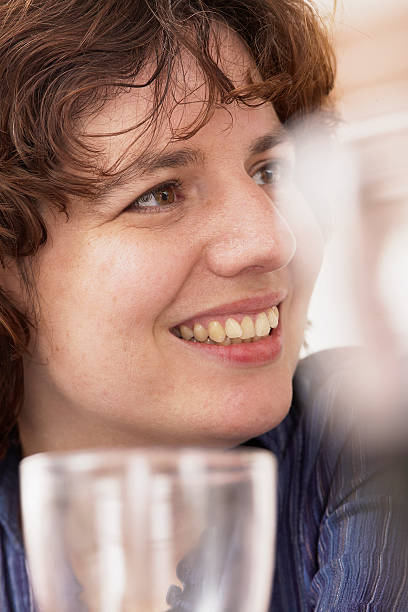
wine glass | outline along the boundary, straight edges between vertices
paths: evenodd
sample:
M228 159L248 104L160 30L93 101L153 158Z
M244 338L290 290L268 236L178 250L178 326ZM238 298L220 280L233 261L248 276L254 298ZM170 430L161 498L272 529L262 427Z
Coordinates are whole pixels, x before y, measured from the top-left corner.
M373 118L359 125L351 126L346 141L353 153L357 169L356 176L356 217L352 243L348 245L350 250L351 287L355 297L355 310L369 354L361 373L363 382L361 407L371 405L371 414L380 429L389 429L394 439L398 435L405 438L408 432L406 414L408 338L408 310L406 306L408 298L408 113L397 113Z
M406 439L408 433L406 416L408 337L408 158L408 112L384 115L349 124L340 124L335 132L320 115L309 117L294 128L294 139L297 144L297 162L299 186L323 228L330 265L324 265L324 282L320 284L312 302L315 314L313 323L325 343L330 335L332 343L318 348L355 344L363 349L356 356L356 366L342 391L346 408L339 417L352 418L366 438L375 441L394 442L397 436Z
M232 451L152 448L141 450L107 450L39 454L23 459L21 467L22 510L25 543L32 586L40 612L161 612L173 611L210 612L266 612L269 602L273 571L276 515L276 460L270 452L254 449L239 449Z

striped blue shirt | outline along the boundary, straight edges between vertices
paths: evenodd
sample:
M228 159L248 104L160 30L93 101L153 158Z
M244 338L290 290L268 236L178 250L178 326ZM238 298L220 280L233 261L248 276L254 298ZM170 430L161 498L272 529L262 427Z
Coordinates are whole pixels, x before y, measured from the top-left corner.
M276 564L269 612L408 612L407 559L408 555L404 521L407 507L400 493L405 491L406 483L399 473L400 464L391 472L384 467L384 462L371 454L353 431L349 418L339 419L339 412L344 410L341 390L346 376L353 372L354 364L353 351L335 350L313 355L300 362L295 375L293 403L287 418L275 429L246 444L271 450L277 455L279 464L279 505ZM0 612L34 612L28 580L20 527L19 511L18 448L12 448L0 465ZM172 604L172 612L190 611L188 601L188 577L180 576L184 589Z

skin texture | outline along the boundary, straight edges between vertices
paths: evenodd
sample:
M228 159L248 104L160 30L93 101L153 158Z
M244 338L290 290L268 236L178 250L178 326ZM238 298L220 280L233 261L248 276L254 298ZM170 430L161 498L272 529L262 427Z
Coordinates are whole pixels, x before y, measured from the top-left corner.
M258 170L271 160L283 160L289 166L294 162L291 143L282 143L262 153L252 154L249 150L255 139L279 128L279 121L270 103L253 109L233 104L216 110L210 122L186 142L171 142L171 129L188 124L198 113L205 92L195 68L187 62L182 88L187 101L165 116L152 147L169 152L189 147L199 150L199 161L182 167L158 170L152 174L133 177L97 202L71 201L68 222L63 214L49 210L45 213L50 238L33 261L40 319L31 355L25 362L25 401L19 425L25 455L43 450L120 445L161 444L198 444L229 447L276 426L286 416L291 400L291 383L303 337L308 302L321 259L322 239L317 221L288 176L269 186ZM283 349L278 358L269 364L243 366L208 357L203 351L188 349L168 329L204 310L238 300L259 296L276 291L288 294L281 306ZM132 90L111 101L85 125L87 133L109 133L130 125L149 108L149 91ZM167 180L180 180L174 207L139 212L127 208L135 198ZM108 168L129 148L127 160L138 153L143 141L133 144L135 132L97 140L102 152L96 163ZM239 42L229 36L224 50L228 70L238 85L250 61Z

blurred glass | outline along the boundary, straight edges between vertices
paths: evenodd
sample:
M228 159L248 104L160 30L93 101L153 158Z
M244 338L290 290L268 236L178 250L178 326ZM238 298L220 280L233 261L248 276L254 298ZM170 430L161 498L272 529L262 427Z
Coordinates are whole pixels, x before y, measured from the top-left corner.
M363 425L362 431L376 440L402 435L405 439L408 432L407 415L408 368L408 112L387 114L350 124L339 124L335 130L329 127L325 117L317 115L294 127L294 138L297 144L298 185L314 211L322 227L331 258L330 265L324 269L326 283L320 286L315 299L312 324L326 340L330 336L339 340L338 345L353 344L363 348L353 377L343 389L345 403L354 414L355 422Z
M345 139L352 151L356 166L357 221L355 251L357 266L354 271L355 287L360 303L360 315L369 343L383 351L391 350L397 354L408 350L408 311L406 304L408 297L408 113L381 117L350 127Z
M356 204L355 227L350 236L349 249L349 266L352 292L355 297L356 315L361 327L364 343L370 352L360 376L363 386L365 404L371 404L370 409L381 425L391 426L395 433L407 434L407 396L408 318L407 314L408 292L408 112L381 116L349 128L345 135L345 141L354 159Z
M41 612L161 612L167 610L199 612L265 612L268 608L273 572L276 511L276 460L269 452L251 449L226 452L211 450L151 450L98 451L58 454L40 454L24 459L21 468L23 526L29 566L34 592Z

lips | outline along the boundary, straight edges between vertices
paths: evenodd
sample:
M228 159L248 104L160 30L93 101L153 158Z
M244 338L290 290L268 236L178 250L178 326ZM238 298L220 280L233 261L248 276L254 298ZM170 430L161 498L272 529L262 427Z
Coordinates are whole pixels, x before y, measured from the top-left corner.
M244 339L239 338L231 339L227 338L222 342L215 342L209 338L203 341L198 341L194 338L186 341L185 339L174 339L178 342L188 351L192 351L191 355L196 359L197 353L201 356L206 356L210 359L225 364L247 367L255 367L265 365L276 361L281 354L283 346L283 332L280 319L278 326L270 331L268 335L262 337L256 336L252 338Z

